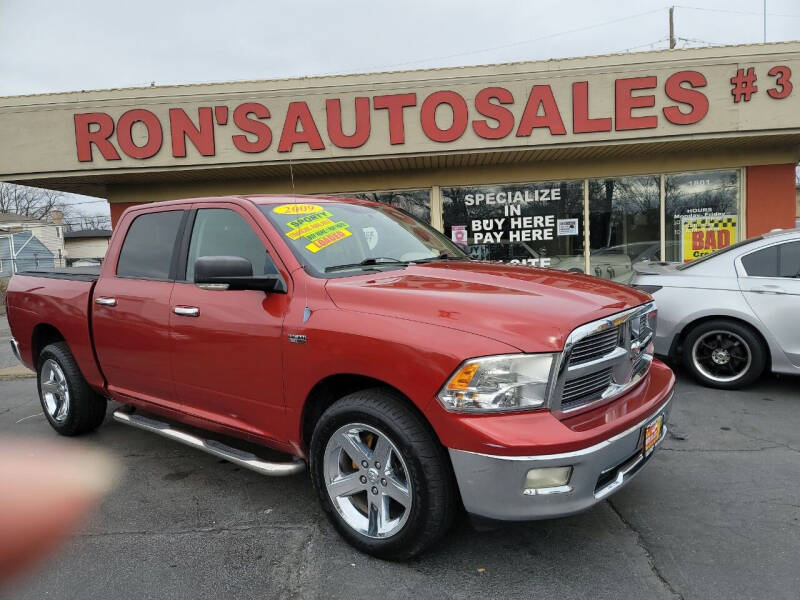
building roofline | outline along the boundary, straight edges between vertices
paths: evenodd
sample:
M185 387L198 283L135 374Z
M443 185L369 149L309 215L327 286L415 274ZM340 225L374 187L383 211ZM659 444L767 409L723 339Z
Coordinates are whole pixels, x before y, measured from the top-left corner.
M350 80L380 76L405 75L413 74L422 75L428 73L445 76L449 71L456 75L462 75L464 71L474 69L520 68L531 67L532 71L540 67L560 66L568 62L587 63L597 60L630 57L642 58L631 62L649 62L654 59L680 60L680 56L695 58L726 56L732 54L744 56L750 54L771 54L785 52L800 52L800 40L752 44L725 45L690 48L650 50L639 52L626 52L554 58L534 61L518 61L469 65L436 67L424 69L383 70L346 73L335 73L279 78L200 82L174 84L66 91L37 94L28 94L0 96L0 107L7 101L41 98L56 101L60 98L83 94L102 94L128 92L156 91L160 94L169 90L187 90L192 88L215 87L234 85L255 85L291 83L306 84L310 81L319 81L327 85L344 84Z

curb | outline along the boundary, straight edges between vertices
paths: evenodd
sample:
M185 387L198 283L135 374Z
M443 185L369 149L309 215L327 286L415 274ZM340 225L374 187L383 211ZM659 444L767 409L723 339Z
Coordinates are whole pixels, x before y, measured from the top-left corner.
M4 368L0 368L0 381L6 381L20 379L33 378L36 374L32 371L21 365Z

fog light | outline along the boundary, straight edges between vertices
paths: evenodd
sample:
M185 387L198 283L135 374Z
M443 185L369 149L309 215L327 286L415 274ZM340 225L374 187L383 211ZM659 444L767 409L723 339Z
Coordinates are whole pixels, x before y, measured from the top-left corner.
M527 473L524 486L523 493L529 495L557 493L562 493L571 491L571 487L567 485L570 479L572 471L572 466L555 467L531 469Z

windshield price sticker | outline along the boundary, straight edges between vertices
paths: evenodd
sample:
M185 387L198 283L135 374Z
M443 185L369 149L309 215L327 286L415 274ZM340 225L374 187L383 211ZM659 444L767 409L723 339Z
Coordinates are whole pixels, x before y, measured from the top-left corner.
M312 240L304 247L311 252L315 253L327 247L352 235L347 229L348 224L341 222L337 222L332 225L310 235L304 237L308 240Z
M291 227L290 231L286 232L286 236L293 240L304 237L321 229L334 224L329 217L333 216L330 212L325 211L291 221L287 225Z
M293 215L291 214L301 215L323 212L323 207L319 205L303 203L298 203L296 204L287 204L276 206L272 211L278 214L286 214Z

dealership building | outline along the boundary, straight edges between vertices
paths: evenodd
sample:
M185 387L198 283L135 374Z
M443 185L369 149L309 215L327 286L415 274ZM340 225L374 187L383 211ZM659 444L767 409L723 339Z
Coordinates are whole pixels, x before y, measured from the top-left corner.
M800 90L793 89L800 74L800 42L662 51L483 66L278 80L121 89L0 98L0 180L107 198L114 223L127 206L167 199L257 193L343 194L374 199L404 208L463 245L476 258L555 267L625 280L633 262L643 259L689 261L744 238L795 225L795 169L800 148Z

